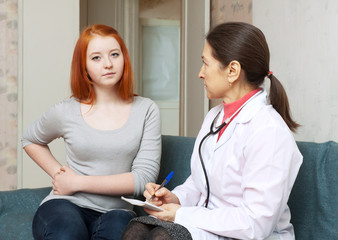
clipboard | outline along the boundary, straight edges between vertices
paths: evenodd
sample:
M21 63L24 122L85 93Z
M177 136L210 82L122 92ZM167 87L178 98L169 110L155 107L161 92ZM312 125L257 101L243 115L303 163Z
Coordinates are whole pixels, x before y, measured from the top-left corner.
M130 203L130 204L146 208L157 211L164 211L164 209L153 204L149 202L145 201L141 201L136 199L132 199L126 198L122 196L121 195L121 199Z

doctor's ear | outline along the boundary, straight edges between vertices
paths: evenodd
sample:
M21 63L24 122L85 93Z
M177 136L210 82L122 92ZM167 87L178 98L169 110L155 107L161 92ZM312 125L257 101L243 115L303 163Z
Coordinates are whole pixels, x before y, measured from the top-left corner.
M233 60L235 61L231 61L228 66L227 71L228 69L228 79L230 83L233 83L238 80L239 77L241 72L241 64L237 61Z

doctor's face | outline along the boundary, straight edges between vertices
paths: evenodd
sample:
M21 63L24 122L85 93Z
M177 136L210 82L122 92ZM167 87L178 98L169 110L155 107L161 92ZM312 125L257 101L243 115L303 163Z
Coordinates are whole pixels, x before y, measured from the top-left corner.
M216 99L221 98L223 99L226 93L229 89L229 83L227 77L228 67L222 67L222 64L216 59L212 55L212 49L208 42L206 42L202 55L202 60L203 64L201 68L198 77L204 80L204 84L207 92L207 97L210 99Z

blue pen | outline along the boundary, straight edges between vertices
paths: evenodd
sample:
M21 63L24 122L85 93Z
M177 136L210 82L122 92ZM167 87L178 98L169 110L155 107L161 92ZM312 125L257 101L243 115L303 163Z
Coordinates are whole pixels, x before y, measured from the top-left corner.
M165 179L161 184L160 187L155 191L157 191L163 187L163 186L167 185L167 184L170 180L172 177L174 173L174 171L172 171ZM153 200L155 196L155 192L149 200L149 202Z

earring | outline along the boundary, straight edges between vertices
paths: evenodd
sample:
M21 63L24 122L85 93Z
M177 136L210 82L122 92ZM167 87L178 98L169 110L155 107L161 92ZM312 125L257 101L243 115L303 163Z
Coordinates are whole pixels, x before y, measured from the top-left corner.
M229 85L231 88L232 84L229 80Z

